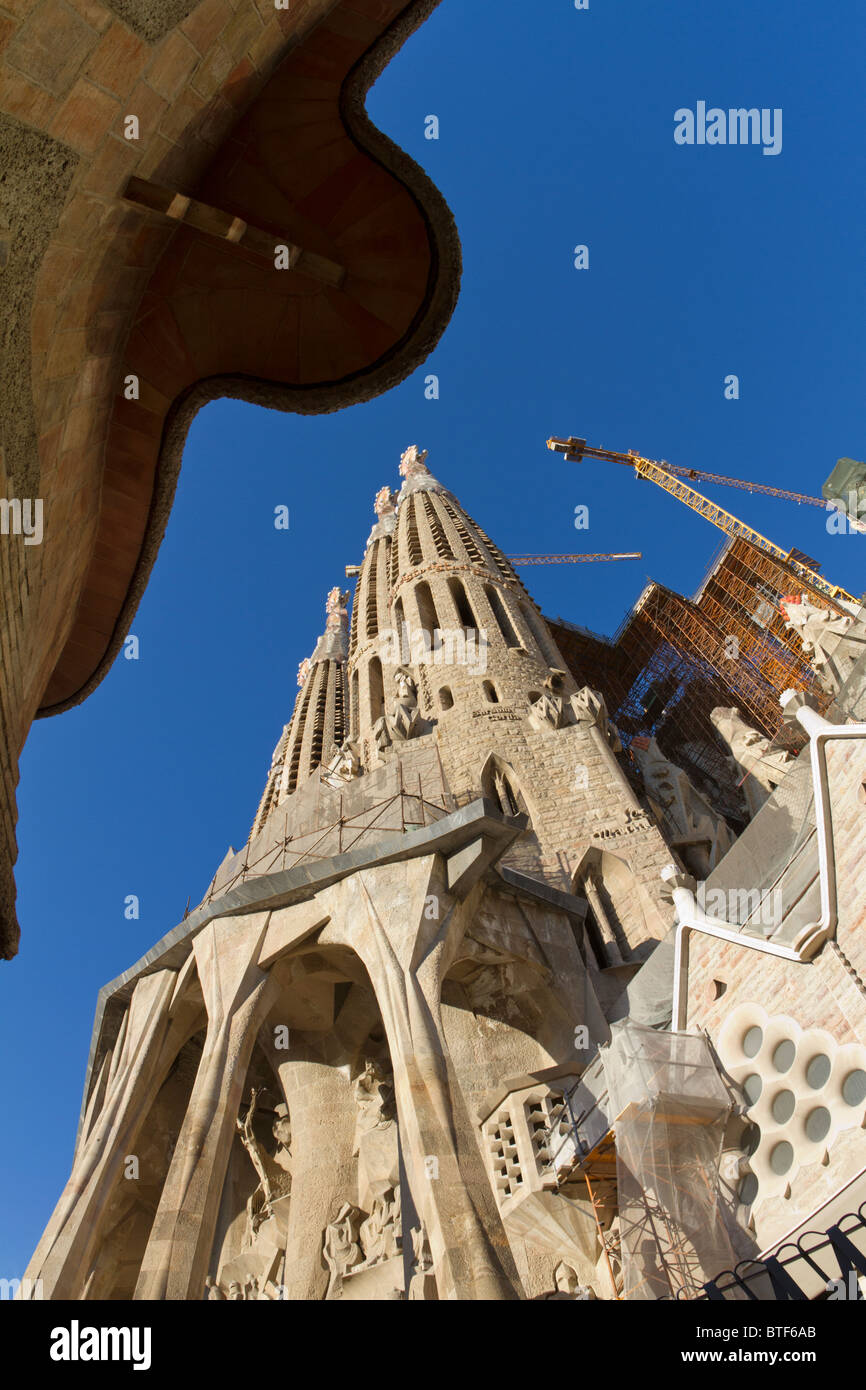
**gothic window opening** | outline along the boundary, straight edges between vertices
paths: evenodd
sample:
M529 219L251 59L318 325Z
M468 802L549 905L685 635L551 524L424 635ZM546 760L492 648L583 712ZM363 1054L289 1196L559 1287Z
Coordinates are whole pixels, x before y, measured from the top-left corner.
M389 559L390 567L389 578L390 586L393 590L398 581L400 572L399 557L398 532L395 530L390 547L390 554Z
M422 494L422 502L438 557L444 559L455 559L453 550L445 533L433 499L427 494Z
M414 593L421 630L429 634L431 647L433 642L433 635L439 626L439 622L435 604L430 586L425 580L415 586Z
M301 705L293 731L293 744L286 789L288 795L295 791L298 783L304 728L312 696L313 681L308 677Z
M500 593L493 585L486 585L484 590L496 621L506 646L520 648L522 644L509 615Z
M359 676L357 670L353 672L351 679L351 719L353 731L357 734L359 727Z
M377 594L377 576L380 541L376 541L373 546L367 573L366 614L366 639L376 638L378 631Z
M478 547L458 513L448 499L444 495L441 499L443 508L454 524L469 559L481 565L485 562Z
M506 579L514 579L514 571L498 547L492 542L487 534L477 523L473 523L481 538L493 559L496 567Z
M438 693L439 702L441 710L450 710L454 705L454 698L451 689L447 686L443 686Z
M523 616L539 648L548 664L553 667L561 667L562 659L557 651L543 618L526 603L522 609Z
M491 703L499 703L499 697L495 687L492 681L484 680L482 687L483 692L487 701Z
M347 692L345 670L341 665L336 671L336 675L334 703L334 719L333 724L335 745L339 748L342 744L348 733L346 713L346 700Z
M382 666L378 657L373 657L370 662L368 674L370 707L370 723L375 723L385 712L384 685Z
M455 605L459 621L467 632L477 631L478 625L464 586L460 579L451 576L448 581L448 587Z
M423 560L423 553L419 534L417 514L416 510L417 498L411 496L406 504L408 510L407 515L407 542L410 565L415 566L420 565Z
M500 762L496 755L491 755L483 770L481 780L482 794L494 803L503 815L509 816L524 815L529 816L529 810L520 788L518 780L512 769L506 764Z
M352 611L350 629L350 651L354 652L357 647L357 639L358 617L360 578L355 591L352 606Z
M319 668L319 686L316 702L313 731L310 754L310 771L321 765L322 757L329 682L329 665L323 662Z

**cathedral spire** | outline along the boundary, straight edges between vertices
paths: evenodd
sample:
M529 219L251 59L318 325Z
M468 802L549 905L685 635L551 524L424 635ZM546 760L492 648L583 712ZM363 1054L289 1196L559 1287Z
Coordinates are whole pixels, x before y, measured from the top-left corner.
M399 470L403 483L400 495L401 500L419 491L445 492L441 484L430 472L426 464L429 451L419 449L417 445L411 445L402 453Z
M312 654L299 664L297 679L299 690L291 720L285 728L274 752L265 789L252 829L253 836L259 833L273 810L286 796L290 795L322 765L327 763L342 745L347 733L347 713L346 662L348 654L349 630L347 606L350 594L335 586L327 595L325 628Z

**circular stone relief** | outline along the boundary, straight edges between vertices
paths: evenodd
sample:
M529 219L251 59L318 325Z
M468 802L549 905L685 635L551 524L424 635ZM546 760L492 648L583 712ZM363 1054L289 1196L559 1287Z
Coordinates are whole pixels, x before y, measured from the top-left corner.
M811 1088L817 1090L824 1086L830 1075L831 1069L831 1063L829 1057L822 1053L813 1057L809 1062L806 1069L806 1080Z
M770 1155L770 1167L776 1175L781 1176L788 1172L793 1162L794 1154L792 1145L787 1141L781 1141L775 1145Z
M743 1051L746 1056L750 1058L754 1057L759 1052L763 1042L763 1031L759 1026L755 1025L747 1030L743 1038L742 1045Z
M866 1071L858 1069L847 1074L842 1085L842 1097L846 1104L853 1107L861 1104L866 1098Z
M788 1072L793 1064L796 1053L795 1043L789 1039L785 1039L776 1046L772 1055L772 1062L775 1070L781 1074Z
M777 1123L784 1124L791 1118L795 1107L795 1098L793 1092L789 1090L782 1090L774 1097L771 1107L772 1114Z
M738 1194L740 1202L745 1205L749 1205L753 1203L757 1195L759 1187L758 1180L755 1174L750 1172L745 1175L741 1181Z
M831 1128L831 1118L829 1110L822 1105L812 1110L806 1118L805 1127L807 1137L813 1142L817 1143L825 1138Z

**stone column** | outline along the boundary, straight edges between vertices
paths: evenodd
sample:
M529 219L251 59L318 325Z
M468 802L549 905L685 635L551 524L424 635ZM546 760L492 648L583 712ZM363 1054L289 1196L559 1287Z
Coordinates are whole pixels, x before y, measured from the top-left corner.
M623 964L623 958L614 929L608 917L600 896L593 872L589 871L584 875L582 884L587 900L597 923L601 934L608 965L616 966Z
M214 920L194 939L194 950L208 1015L207 1035L191 1097L159 1203L135 1291L135 1300L196 1300L202 1296L244 1081L258 1030L271 1002L272 979L255 965L266 928L268 913Z
M89 1127L84 1131L74 1159L71 1175L27 1270L26 1278L42 1281L42 1297L50 1300L79 1298L96 1249L104 1233L102 1223L126 1155L134 1151L137 1136L173 1060L190 1033L194 1014L201 1005L181 1007L172 1023L169 1011L179 976L173 970L163 970L141 978L136 985L112 1054L106 1058L96 1086L104 1086L104 1100L94 1119L94 1099L88 1108Z
M389 1042L404 1160L411 1192L429 1238L440 1298L480 1301L517 1298L518 1276L478 1145L475 1122L467 1112L444 1037L440 1009L441 984L485 888L479 881L461 903L448 895L442 860L432 856L363 871L319 894L319 903L328 902L331 920L320 941L350 944L364 962L372 981Z
M352 1155L356 1113L348 1066L337 1068L316 1058L278 1062L279 1076L289 1109L292 1127L292 1189L284 1280L285 1298L291 1302L323 1299L330 1278L322 1256L322 1233L343 1201L354 1201L356 1163Z

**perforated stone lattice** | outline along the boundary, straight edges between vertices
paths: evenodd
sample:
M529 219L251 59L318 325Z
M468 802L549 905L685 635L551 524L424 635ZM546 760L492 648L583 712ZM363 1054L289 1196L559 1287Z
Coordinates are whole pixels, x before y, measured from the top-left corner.
M718 1038L718 1053L731 1076L742 1088L748 1104L748 1116L754 1126L738 1191L742 1204L751 1206L771 1196L786 1195L801 1166L823 1160L840 1132L866 1124L866 1048L857 1043L840 1045L830 1034L820 1029L803 1030L789 1015L769 1015L758 1004L746 1003L737 1008L726 1022Z

